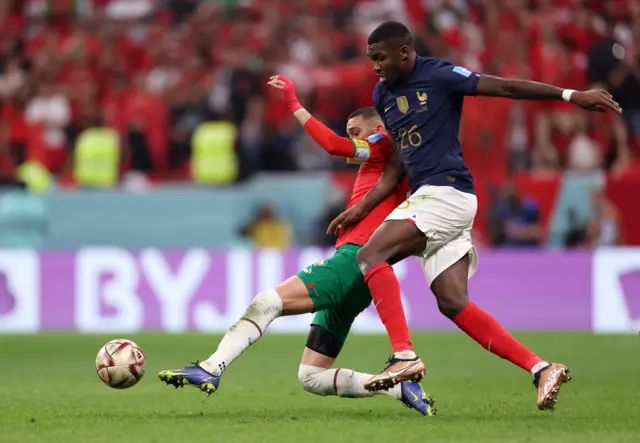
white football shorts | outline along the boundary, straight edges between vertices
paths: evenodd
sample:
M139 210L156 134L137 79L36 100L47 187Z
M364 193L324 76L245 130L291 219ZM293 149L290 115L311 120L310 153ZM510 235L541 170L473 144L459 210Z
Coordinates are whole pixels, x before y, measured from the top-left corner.
M426 250L418 256L426 279L429 285L444 271L468 254L470 259L468 278L472 277L478 266L478 252L471 239L471 231L477 210L477 199L475 195L460 191L452 187L424 185L393 211L385 220L406 220L415 224L427 237Z

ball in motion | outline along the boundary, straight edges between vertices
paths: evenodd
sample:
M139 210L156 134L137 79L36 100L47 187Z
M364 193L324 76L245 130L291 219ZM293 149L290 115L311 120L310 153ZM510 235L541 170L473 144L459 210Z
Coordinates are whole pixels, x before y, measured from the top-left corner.
M145 372L146 366L146 360L143 352L139 346L131 340L123 339L116 339L108 342L100 349L96 358L96 371L101 380L108 386L117 389L123 389L131 387L141 380Z

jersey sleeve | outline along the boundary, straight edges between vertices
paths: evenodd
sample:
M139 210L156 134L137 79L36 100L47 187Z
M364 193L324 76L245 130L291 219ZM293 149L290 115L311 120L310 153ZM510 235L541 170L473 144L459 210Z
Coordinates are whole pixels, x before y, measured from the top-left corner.
M477 87L480 75L461 66L456 66L449 62L443 60L435 69L434 78L438 85L450 93L456 95L469 96L473 96L477 95Z
M313 117L312 117L307 120L303 127L306 132L327 152L332 155L340 156L349 158L354 156L356 150L354 147L354 140L339 136L329 128Z

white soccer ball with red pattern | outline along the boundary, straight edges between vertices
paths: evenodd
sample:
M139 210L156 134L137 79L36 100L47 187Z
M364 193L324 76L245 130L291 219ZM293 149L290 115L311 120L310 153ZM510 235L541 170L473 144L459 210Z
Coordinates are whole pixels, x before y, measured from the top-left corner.
M131 340L123 339L116 339L108 342L100 349L96 358L96 371L101 380L108 386L117 389L123 389L131 387L141 380L145 372L146 366L146 360L143 352L139 346Z

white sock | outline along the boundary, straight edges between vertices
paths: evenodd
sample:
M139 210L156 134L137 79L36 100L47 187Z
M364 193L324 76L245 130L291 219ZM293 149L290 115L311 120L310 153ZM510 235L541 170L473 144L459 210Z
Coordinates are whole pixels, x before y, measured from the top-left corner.
M546 367L549 366L549 363L545 361L542 361L533 366L533 367L530 372L535 375L537 372Z
M408 360L415 359L417 356L414 351L410 350L403 350L405 351L396 352L394 353L394 357L399 359Z
M399 384L388 390L384 390L373 392L367 391L364 387L364 382L373 375L342 368L329 369L308 365L300 365L298 376L300 382L304 390L311 393L322 396L328 396L335 395L346 398L361 398L370 397L376 395L386 395L397 399L401 399L401 386Z
M201 362L200 366L213 375L219 375L252 344L259 340L264 332L273 320L281 315L283 307L282 301L276 290L269 290L255 296L252 302L243 315L230 329L221 340L215 353L206 360Z

